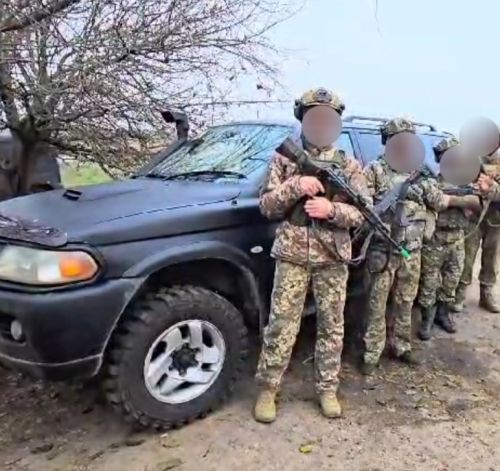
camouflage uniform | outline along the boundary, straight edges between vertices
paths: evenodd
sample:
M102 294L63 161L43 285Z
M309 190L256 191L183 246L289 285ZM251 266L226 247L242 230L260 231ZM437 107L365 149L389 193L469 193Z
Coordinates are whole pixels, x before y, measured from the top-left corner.
M463 271L465 255L465 230L468 226L468 219L463 209L451 207L439 213L436 219L436 228L431 240L425 241L422 251L422 260L420 286L418 297L418 304L426 309L438 303L449 304L454 301L456 289ZM435 148L436 155L439 156L447 150L460 144L455 138L448 138L442 140ZM453 187L444 181L442 177L438 177L438 188L443 189Z
M315 357L316 389L318 393L337 390L344 331L343 313L348 272L347 262L351 256L351 242L349 229L360 225L363 220L361 213L353 206L344 202L341 195L333 196L334 210L331 218L317 226L296 226L287 219L287 214L294 204L304 197L300 188L300 176L297 164L276 153L271 164L267 181L262 191L260 202L261 211L267 218L283 220L277 231L271 255L277 259L269 322L264 332L264 339L256 376L257 381L263 388L275 391L279 389L280 383L289 361L299 328L307 292L311 281L317 309L317 333ZM346 157L344 153L331 148L320 151L309 148L312 159L324 162L335 162L344 170L347 180L354 189L367 196L367 190L361 167L356 160Z
M481 265L479 280L481 287L481 305L487 309L497 313L500 309L495 300L492 291L497 279L498 271L498 260L500 252L500 213L499 206L496 205L489 208L481 224L477 227L477 217L471 220L467 229L466 233L473 231L465 240L465 256L464 269L460 281L456 302L459 306L463 304L466 289L472 282L473 269L475 260L480 246L482 246ZM498 182L500 182L500 152L497 152L494 156L483 159L483 169L485 173L491 176ZM463 309L458 306L457 310Z
M422 265L421 284L417 302L424 307L429 307L438 302L449 304L454 301L456 289L463 271L465 255L465 229L469 223L462 209L456 208L451 208L440 213L437 218L436 225L436 230L431 240L424 243L422 251Z
M421 325L418 333L421 340L428 341L432 335L432 327L434 322L449 333L456 333L456 325L450 313L450 308L454 301L456 290L463 270L465 254L465 230L468 226L468 218L464 209L451 207L437 214L435 225L435 230L431 238L423 241L421 273L418 301L421 311ZM459 145L458 139L452 137L441 140L434 148L436 161L440 162L442 156L447 150ZM454 189L453 185L445 182L442 176L438 176L438 185L439 189Z
M439 212L446 207L446 199L433 180L425 179L411 185L404 201L404 215L409 225L400 228L399 239L411 253L410 259L406 260L400 255L391 251L387 244L375 235L369 247L367 258L367 266L370 277L370 285L368 293L368 307L367 326L364 338L365 346L364 365L374 365L378 363L386 342L386 309L389 300L395 306L394 349L396 356L403 357L411 351L411 309L417 293L420 274L421 252L427 217L427 207ZM406 180L410 175L398 173L392 169L385 159L381 158L371 163L365 170L369 190L376 204L399 182ZM400 132L415 132L412 123L403 119L395 119L385 124L381 132L388 138Z

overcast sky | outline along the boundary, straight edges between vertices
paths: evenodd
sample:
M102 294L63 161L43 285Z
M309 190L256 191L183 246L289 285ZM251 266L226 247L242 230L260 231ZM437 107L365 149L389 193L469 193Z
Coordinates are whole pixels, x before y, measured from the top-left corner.
M443 129L456 132L467 118L486 115L500 123L500 2L493 0L417 0L378 0L378 14L374 13L376 0L308 0L305 6L296 16L273 31L272 39L280 48L288 49L287 57L282 66L282 80L290 99L312 87L322 85L339 92L346 101L347 113L389 117L403 114L420 121L432 123ZM260 109L260 117L291 117L291 103L264 111ZM244 110L235 112L241 115Z

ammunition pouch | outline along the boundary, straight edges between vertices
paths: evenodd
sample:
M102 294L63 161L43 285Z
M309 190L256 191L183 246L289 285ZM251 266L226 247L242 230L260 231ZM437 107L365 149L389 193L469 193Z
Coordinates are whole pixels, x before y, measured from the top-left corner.
M407 249L412 250L419 248L421 244L424 239L424 235L426 230L426 219L422 220L413 220L404 230L404 240L406 244Z
M367 268L368 272L373 274L380 273L384 272L388 266L389 258L389 254L387 251L379 250L369 250L367 257Z
M303 227L307 227L312 225L312 220L307 214L304 207L307 200L307 198L305 197L299 200L289 211L286 219L294 226Z
M289 211L286 218L292 225L300 227L307 227L312 225L312 220L307 214L304 207L308 197L303 197L296 203L294 205ZM325 188L325 194L321 196L325 197L331 202L335 193L333 186L324 181L322 183ZM318 224L325 226L322 221Z

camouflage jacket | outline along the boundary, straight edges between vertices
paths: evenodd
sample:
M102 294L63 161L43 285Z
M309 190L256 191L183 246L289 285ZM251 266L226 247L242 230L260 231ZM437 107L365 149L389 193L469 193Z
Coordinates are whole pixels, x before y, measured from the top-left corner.
M490 157L484 157L482 162L483 172L492 177L498 183L500 183L500 151L498 151ZM500 210L497 204L495 207L491 206L488 210L485 217L485 221L490 224L496 226L500 225ZM497 196L493 196L493 201L499 201L500 199L497 194Z
M361 225L363 218L362 214L353 206L346 203L341 194L334 195L332 200L335 204L333 215L326 223L316 226L306 226L302 227L293 225L286 219L289 211L300 199L304 198L300 188L300 173L296 164L279 154L275 154L269 170L267 179L261 191L260 206L262 214L272 220L283 220L276 232L276 237L272 250L272 257L303 265L326 265L333 262L346 261L351 258L351 241L349 229ZM367 188L360 164L354 158L348 158L341 152L331 149L312 156L315 160L333 162L337 163L344 171L348 183L356 190L367 197Z
M448 244L453 243L465 236L465 230L469 225L469 219L464 210L459 208L450 207L436 214L436 228L431 242L435 244ZM439 189L453 188L453 186L445 182L440 175L437 179L437 185Z
M435 179L423 178L410 186L404 201L403 211L404 225L402 220L397 232L396 237L400 243L404 243L407 249L414 251L419 250L422 246L427 221L429 220L429 210L438 212L446 208L445 196L439 189ZM373 198L374 205L379 203L383 198L395 185L406 180L411 175L398 173L392 169L383 157L372 162L364 169L370 194ZM377 249L387 248L387 243L375 234L370 248ZM389 228L393 222L394 213L390 212L382 218Z

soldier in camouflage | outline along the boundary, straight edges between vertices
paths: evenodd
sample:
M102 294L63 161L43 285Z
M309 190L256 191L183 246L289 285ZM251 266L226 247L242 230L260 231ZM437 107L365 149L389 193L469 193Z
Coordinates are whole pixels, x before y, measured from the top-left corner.
M314 177L300 175L297 165L277 153L271 163L268 177L261 194L260 205L262 213L268 218L281 220L272 250L272 256L277 259L269 322L264 333L264 339L256 376L260 391L254 411L256 420L263 422L272 422L276 415L275 399L284 373L287 368L300 325L308 288L311 283L317 309L317 335L315 351L315 368L316 390L319 396L321 409L326 417L333 418L341 416L341 408L336 396L343 343L344 327L343 315L348 275L348 262L351 256L351 240L349 230L361 224L363 220L361 213L353 206L343 201L341 195L335 195L331 201L321 196L324 191L322 183ZM319 148L308 142L303 135L303 145L313 159L322 163L335 163L343 169L350 185L362 194L367 195L366 182L358 162L330 145ZM328 107L340 115L345 107L337 96L325 89L307 91L296 103L295 115L302 122L304 116L316 107ZM315 221L314 225L297 226L290 217L290 212L297 203L304 200L309 222ZM320 128L326 123L317 123Z
M479 276L480 288L480 306L490 312L495 313L500 313L500 305L493 292L498 273L498 261L500 254L500 205L491 205L477 228L478 221L477 217L471 219L467 233L473 231L471 235L466 238L465 247L465 257L464 268L457 291L455 301L451 307L454 312L463 312L467 287L471 284L475 260L480 246L482 247L481 262L481 268ZM497 150L494 154L483 158L483 172L493 180L500 184L500 151Z
M465 255L465 231L468 226L468 217L464 209L451 207L437 214L434 234L430 240L424 242L422 250L422 257L420 285L417 301L421 308L422 321L418 336L425 341L431 338L432 327L434 322L450 333L456 332L456 327L449 311L450 304L454 302L456 289L463 271ZM448 150L459 145L459 141L452 137L441 140L434 148L436 160L439 163L443 154ZM438 178L438 188L443 189L453 186L445 182L441 174Z
M372 375L377 367L386 342L386 309L389 301L392 305L395 317L393 352L398 359L408 364L419 363L411 348L411 312L413 303L417 294L420 275L421 259L421 252L427 216L427 208L440 212L448 206L449 198L440 191L431 179L419 179L409 187L403 201L403 215L406 220L405 226L399 229L399 238L411 253L411 257L407 261L398 253L392 252L384 241L374 236L370 244L367 255L367 264L370 280L368 295L367 324L364 340L365 344L364 361L362 371L365 375ZM385 158L380 158L369 165L365 170L369 190L375 204L381 201L385 194L399 183L407 179L411 174L395 171ZM395 136L401 133L415 134L414 125L406 119L397 118L386 122L382 128L382 141L384 145Z

